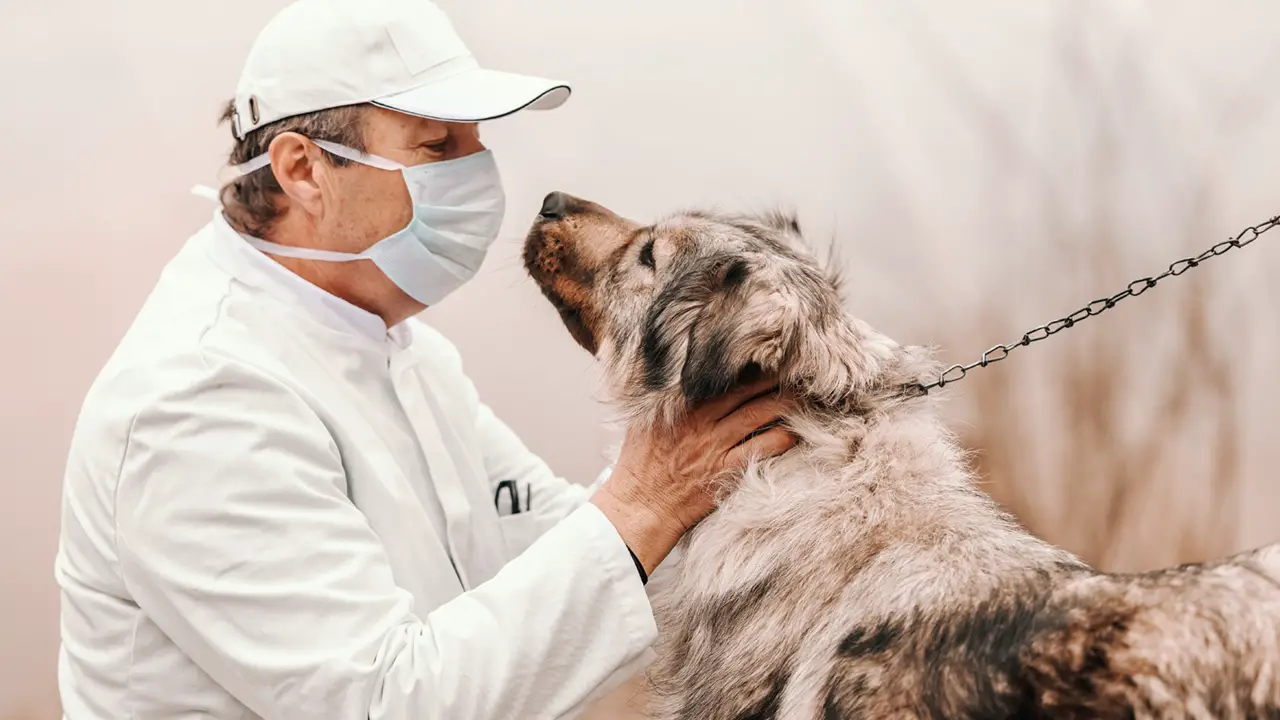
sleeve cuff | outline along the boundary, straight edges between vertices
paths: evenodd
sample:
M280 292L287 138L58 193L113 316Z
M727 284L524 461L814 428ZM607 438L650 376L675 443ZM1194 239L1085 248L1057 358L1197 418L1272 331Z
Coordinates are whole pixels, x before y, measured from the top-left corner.
M625 604L623 608L624 619L628 624L628 635L632 640L638 653L649 647L657 638L657 629L651 605L643 583L633 563L631 552L611 522L594 504L586 502L566 519L566 524L580 524L583 530L592 539L590 544L598 554L597 560L610 581L615 584Z

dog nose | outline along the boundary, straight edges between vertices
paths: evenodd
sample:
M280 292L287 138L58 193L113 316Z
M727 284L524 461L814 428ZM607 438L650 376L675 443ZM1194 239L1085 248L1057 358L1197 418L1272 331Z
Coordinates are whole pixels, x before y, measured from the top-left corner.
M566 196L561 192L555 191L550 193L545 197L539 213L540 217L551 220L557 220L563 218L566 206Z

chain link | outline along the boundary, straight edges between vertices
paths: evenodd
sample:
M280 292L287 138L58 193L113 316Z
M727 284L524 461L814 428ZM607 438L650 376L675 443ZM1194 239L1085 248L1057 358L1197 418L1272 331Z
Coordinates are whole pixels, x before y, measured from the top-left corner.
M920 383L909 386L922 395L935 388L941 388L965 378L970 370L1004 360L1015 349L1038 342L1076 325L1084 320L1101 314L1126 298L1135 297L1155 287L1160 281L1172 276L1179 276L1211 258L1250 244L1263 234L1280 224L1280 215L1260 224L1247 228L1231 239L1219 243L1196 256L1177 260L1159 275L1137 279L1129 283L1125 289L1113 295L1095 300L1069 315L1028 331L1018 341L994 346L983 353L979 359L966 365L956 364L946 369L931 383Z

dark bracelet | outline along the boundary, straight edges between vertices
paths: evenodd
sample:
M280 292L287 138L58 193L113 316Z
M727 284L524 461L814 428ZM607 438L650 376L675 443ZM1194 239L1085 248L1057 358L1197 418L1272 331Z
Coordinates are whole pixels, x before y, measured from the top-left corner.
M627 548L639 574L643 584L647 584L648 576L641 562L628 545Z

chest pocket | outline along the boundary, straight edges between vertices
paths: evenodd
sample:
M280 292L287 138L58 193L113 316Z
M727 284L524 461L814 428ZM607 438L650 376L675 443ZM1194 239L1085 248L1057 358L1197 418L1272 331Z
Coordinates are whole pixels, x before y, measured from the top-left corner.
M499 517L499 523L502 533L507 561L512 560L525 551L541 534L544 529L539 517L533 513L526 512L512 515L504 515Z

